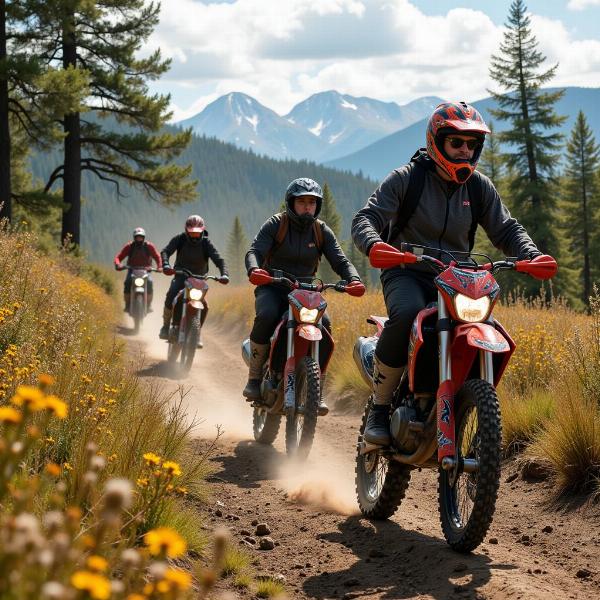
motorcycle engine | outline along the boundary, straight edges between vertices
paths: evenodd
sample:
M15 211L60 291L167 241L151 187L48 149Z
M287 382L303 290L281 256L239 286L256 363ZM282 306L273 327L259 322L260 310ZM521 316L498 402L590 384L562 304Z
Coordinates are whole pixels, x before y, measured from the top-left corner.
M390 428L391 434L395 442L396 447L408 453L414 452L417 448L419 444L419 439L416 433L408 428L411 421L417 421L417 412L415 408L410 406L402 405L393 412L391 419Z

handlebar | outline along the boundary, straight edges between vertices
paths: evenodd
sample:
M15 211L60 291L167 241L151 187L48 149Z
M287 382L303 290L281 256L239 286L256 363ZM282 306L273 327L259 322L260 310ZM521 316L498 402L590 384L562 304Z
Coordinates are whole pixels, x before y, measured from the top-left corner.
M138 271L144 270L147 272L160 272L163 270L153 267L134 267L127 265L125 265L119 270Z
M537 279L551 279L556 273L559 267L553 257L546 255L542 255L530 260L520 260L510 257L497 261L493 261L483 254L490 262L480 264L472 258L471 253L442 251L453 259L447 264L431 256L424 254L422 250L433 250L439 252L441 250L420 245L403 243L400 250L386 243L378 242L372 246L369 256L370 264L377 268L387 268L407 264L422 262L426 263L439 273L450 267L463 268L473 270L486 270L493 273L503 270L514 270L529 274ZM464 261L456 260L455 254L467 254L470 260ZM414 252L416 248L419 252Z
M201 275L195 274L188 270L184 268L180 268L174 270L175 275L183 275L187 277L191 277L202 280L212 280L219 281L220 277L212 275Z
M272 275L261 269L252 272L250 278L251 283L258 286L276 283L283 284L292 289L298 289L319 292L323 292L328 289L332 289L340 293L351 292L350 284L345 280L341 280L335 283L325 283L317 278L313 278L313 282L309 283L300 281L296 279L292 279L283 275ZM321 283L313 283L316 279ZM364 286L362 291L364 294Z

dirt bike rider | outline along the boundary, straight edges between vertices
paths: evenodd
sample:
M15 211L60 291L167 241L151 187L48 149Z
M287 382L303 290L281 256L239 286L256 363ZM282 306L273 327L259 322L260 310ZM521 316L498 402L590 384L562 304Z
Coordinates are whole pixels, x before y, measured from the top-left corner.
M133 232L132 241L126 243L114 259L114 265L116 270L123 270L127 267L120 263L127 257L127 266L142 269L151 267L153 259L159 271L162 267L162 260L155 246L150 242L146 241L146 231L141 227L136 227ZM124 311L128 312L131 294L131 285L133 277L133 272L129 270L124 282L124 300L125 304ZM153 283L150 272L148 273L147 284L147 312L152 312L151 304L153 297Z
M416 153L411 162L392 171L372 194L367 203L353 218L352 237L357 247L367 255L376 244L387 242L399 249L402 241L453 251L469 251L472 247L476 226L481 225L493 244L507 255L529 260L542 254L521 225L510 215L489 178L475 170L489 129L477 110L463 102L440 104L431 115L426 130L426 148ZM407 362L410 331L416 314L429 303L437 300L437 291L433 281L435 275L423 262L383 270L381 276L386 307L389 316L375 350L373 385L373 407L369 414L363 438L373 444L390 445L389 408ZM420 193L416 190L416 174L421 168ZM451 259L441 253L436 257L447 263Z
M230 281L225 262L208 237L203 218L198 215L190 215L185 222L185 231L173 237L161 253L163 265L163 272L167 275L174 275L176 269L182 268L188 270L197 275L204 275L208 273L209 257L220 271L219 283L226 284ZM176 275L173 279L166 295L163 316L163 325L159 334L160 339L168 339L169 330L173 309L173 302L176 296L185 285L186 275ZM209 308L205 295L202 301L203 305L200 318L201 326L205 323ZM171 255L177 252L174 268L170 265L169 260ZM202 348L202 342L199 336L198 346Z
M286 212L274 215L263 224L246 255L245 262L248 275L252 282L252 272L265 272L265 268L278 269L294 277L312 279L317 270L321 255L323 253L334 271L351 285L364 287L355 268L346 257L333 232L324 222L316 219L321 210L323 195L320 185L308 177L293 180L288 186L285 195ZM256 315L250 336L251 354L248 381L242 394L249 400L260 399L260 386L263 366L268 356L271 336L288 305L289 289L284 285L272 284L255 287L255 299ZM326 415L329 409L321 399L318 415ZM322 324L331 332L331 326L329 316L325 313Z

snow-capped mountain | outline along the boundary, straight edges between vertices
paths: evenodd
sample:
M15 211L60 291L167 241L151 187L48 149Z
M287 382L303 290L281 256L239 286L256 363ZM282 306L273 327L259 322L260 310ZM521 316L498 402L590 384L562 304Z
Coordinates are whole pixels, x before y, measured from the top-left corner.
M365 97L358 98L333 91L327 91L313 95L295 106L287 116L281 116L246 94L235 92L220 97L195 116L182 121L178 125L192 128L195 133L219 139L273 158L309 159L321 162L328 161L351 154L429 115L435 106L443 100L436 97L424 97L402 106L392 102L385 102Z
M302 126L319 138L323 144L323 153L319 158L329 160L352 153L394 132L406 127L428 115L442 100L436 97L424 97L402 106L392 102L385 102L365 97L356 97L341 94L333 90L315 94L295 106L286 117L289 122Z
M177 123L184 127L191 127L195 133L232 143L241 148L250 149L259 154L264 154L276 158L303 158L314 159L321 153L322 143L319 138L301 126L292 123L246 94L235 92L220 97L195 116Z

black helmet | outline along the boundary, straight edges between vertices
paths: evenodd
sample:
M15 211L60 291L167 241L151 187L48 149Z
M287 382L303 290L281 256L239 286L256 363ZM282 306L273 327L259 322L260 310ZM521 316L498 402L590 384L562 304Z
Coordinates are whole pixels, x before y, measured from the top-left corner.
M285 195L285 202L288 208L288 212L295 214L294 211L293 201L296 197L305 196L314 196L317 200L317 205L314 217L316 218L321 211L323 195L322 190L319 184L313 180L308 178L299 178L292 181L287 187Z

